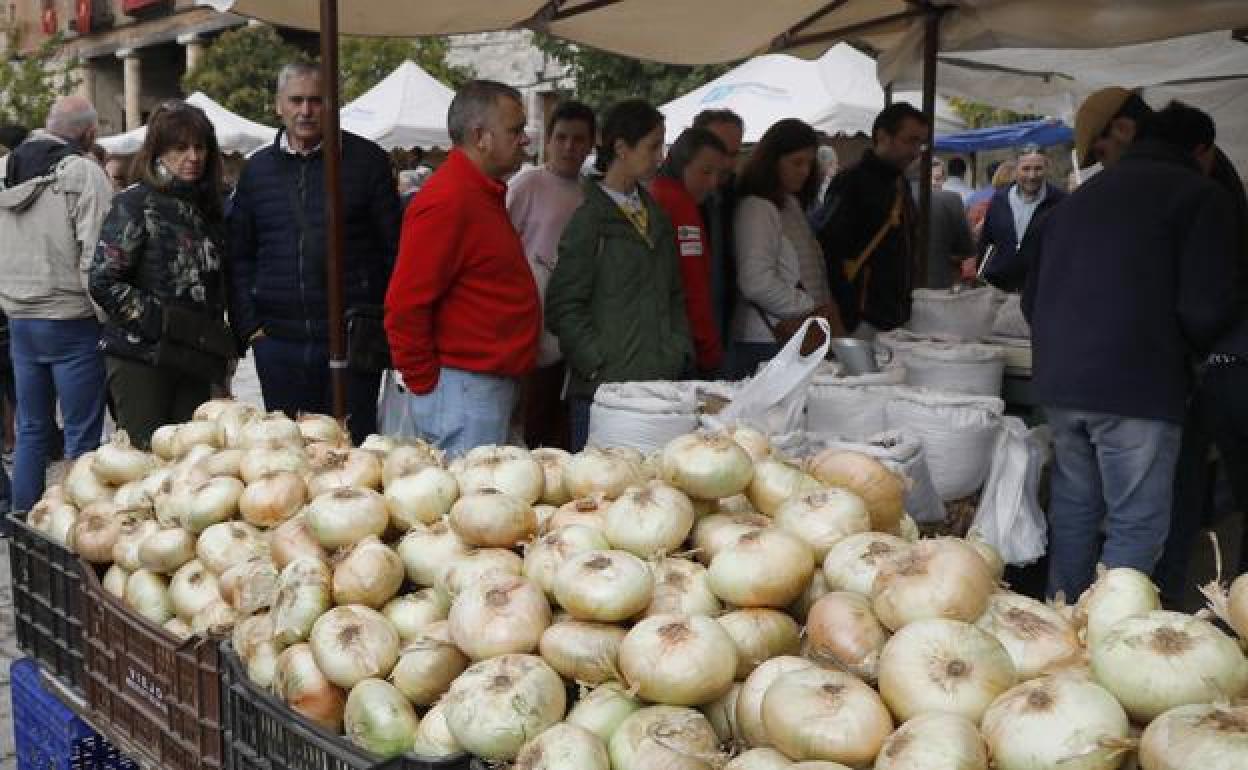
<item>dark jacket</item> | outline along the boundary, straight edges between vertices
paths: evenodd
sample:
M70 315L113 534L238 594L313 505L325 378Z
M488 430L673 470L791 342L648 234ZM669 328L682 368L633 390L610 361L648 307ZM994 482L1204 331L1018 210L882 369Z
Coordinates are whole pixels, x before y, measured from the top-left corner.
M959 266L962 260L972 255L974 251L974 245L962 198L958 193L944 190L932 190L931 217L929 227L929 248L927 264L926 288L937 289L949 289L960 277Z
M829 281L846 329L853 330L862 320L881 330L887 331L905 324L909 319L916 264L917 219L913 199L900 171L881 159L869 148L858 163L838 173L831 182L827 195L826 223L818 234L827 261ZM890 228L852 283L846 278L846 266L858 258L889 219L899 190L902 196L901 225Z
M735 246L733 231L736 206L739 201L735 181L729 181L715 190L699 207L706 227L710 250L710 295L712 307L720 338L726 342L731 339L732 320L737 298L737 276Z
M89 273L90 296L107 315L100 342L103 352L156 365L158 347L164 335L171 310L175 305L223 324L226 307L224 222L210 220L193 201L189 186L175 183L166 191L159 191L141 182L118 194L104 223ZM204 378L211 380L218 373L205 371Z
M1014 217L1009 198L1013 185L997 192L992 199L985 217L978 245L978 254L982 259L989 246L994 246L995 250L991 260L984 270L983 277L989 283L1005 291L1014 292L1021 291L1026 281L1028 266L1026 255L1020 251L1020 246L1046 216L1048 211L1066 198L1066 193L1051 184L1046 183L1045 197L1039 204L1021 239L1015 231Z
M1248 357L1248 197L1245 193L1245 187L1233 164L1219 148L1211 177L1228 192L1231 198L1236 234L1238 318L1214 344L1212 352L1235 354Z
M1188 159L1166 145L1143 140L1132 147L1119 163L1088 181L1051 212L1035 234L1035 249L1022 306L1032 328L1034 387L1038 402L1046 406L1181 423L1188 393L1191 355L1207 351L1230 317L1234 301L1233 241L1229 200L1216 184L1200 175Z
M78 142L40 138L40 132L34 132L27 140L23 142L7 156L4 187L13 187L31 179L47 174L60 160L71 155L81 155L85 152Z
M229 221L231 316L233 325L244 341L261 328L271 336L298 339L326 339L328 310L326 252L328 234L326 229L323 154L319 149L308 155L293 154L281 149L282 131L272 144L254 154L244 167L234 194ZM398 198L388 157L377 144L344 131L341 135L342 224L344 232L343 279L346 307L382 304L396 252L400 222Z
M639 193L647 209L648 231L645 239L593 178L585 183L585 200L563 231L559 246L559 258L546 292L546 326L557 336L571 372L570 395L591 398L599 383L611 382L679 379L693 366L694 352L686 312L675 232L668 218L646 191Z

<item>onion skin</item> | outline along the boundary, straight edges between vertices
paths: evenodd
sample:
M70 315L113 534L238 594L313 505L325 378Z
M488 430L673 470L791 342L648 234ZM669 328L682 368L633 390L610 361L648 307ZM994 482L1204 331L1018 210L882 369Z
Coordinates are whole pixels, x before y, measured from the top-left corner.
M736 721L746 745L755 748L767 748L774 747L762 718L762 703L767 690L781 676L786 673L811 668L817 668L817 664L809 660L794 656L781 656L764 662L757 667L743 683L737 703Z
M452 505L448 520L453 531L468 545L484 547L510 548L529 539L536 533L537 525L536 517L530 505L525 499L491 489L487 489L465 494Z
M911 545L897 536L873 532L849 536L832 546L823 562L823 573L829 589L833 591L850 591L870 597L878 571L886 562L909 549Z
M822 562L830 548L837 542L850 535L870 531L872 523L864 503L858 496L845 490L832 488L808 493L791 498L780 507L775 516L777 527L798 537L811 546L817 561Z
M463 749L451 733L447 724L444 703L440 700L427 711L413 739L412 752L421 757L438 758L450 758L463 753Z
M426 588L408 594L395 597L383 607L382 612L392 623L405 641L422 635L423 631L432 623L446 620L450 608L449 599L433 588Z
M717 553L735 543L740 536L772 526L772 520L765 516L755 513L715 513L704 516L697 520L692 535L692 540L696 558L705 565L709 565Z
M738 744L740 739L740 731L736 721L736 707L742 688L741 683L734 683L730 689L722 696L714 701L701 707L701 711L708 720L724 746Z
M851 675L841 672L812 668L782 674L768 689L762 701L762 717L769 736L779 750L787 756L801 760L825 760L859 766L873 761L894 726L891 716L875 691Z
M996 586L988 567L981 557L961 540L950 538L936 538L917 542L899 555L884 562L875 579L872 591L873 608L881 622L887 627L895 631L914 621L933 618L945 618L972 623L982 615Z
M936 712L918 716L906 722L886 739L876 760L874 770L988 770L989 762L985 744L976 725L961 716Z
M848 489L862 499L870 514L872 530L896 535L904 512L905 482L901 476L891 471L878 460L862 453L832 449L828 449L818 454L809 461L808 472L825 485Z
M350 690L344 712L344 730L353 743L383 758L393 757L406 753L412 746L413 737L419 726L419 720L410 702L392 685L380 679L366 679Z
M701 615L715 618L722 613L723 605L710 588L707 569L700 564L685 559L667 558L652 565L655 583L650 604L643 613L647 616L666 614Z
M382 496L372 489L339 488L315 497L304 510L309 529L322 547L331 550L352 545L369 536L381 537L385 532L389 519Z
M1085 627L1085 643L1090 648L1097 644L1118 622L1127 617L1162 609L1159 592L1148 576L1132 568L1123 567L1099 571L1098 578L1091 587L1080 596L1075 608L1075 621Z
M627 717L641 708L641 702L617 682L608 682L589 691L581 696L566 717L568 723L582 727L599 736L604 742L609 741L613 733Z
M762 662L780 655L798 655L800 647L800 630L797 623L785 613L766 608L738 609L715 618L732 639L736 648L738 664L735 675L735 680L742 681Z
M774 516L783 504L793 497L818 491L824 488L824 483L794 466L774 457L755 464L753 477L746 491L747 498L759 512L768 516Z
M1232 708L1218 705L1192 704L1171 709L1152 721L1144 731L1139 744L1140 763L1143 770L1184 770L1189 767L1203 770L1239 770L1248 756L1248 707Z
M1044 674L1078 660L1083 650L1074 627L1058 612L1033 599L1012 594L996 594L990 598L988 609L976 622L977 626L996 637L1011 656L1021 682Z
M520 577L523 565L521 558L511 550L495 548L485 548L471 551L446 565L439 575L434 587L449 597L452 601L464 590L480 582L492 573L497 572Z
M374 610L358 605L348 605L333 608L317 619L312 628L309 639L318 667L333 684L348 690L366 679L387 677L398 660L400 643L397 632L385 617Z
M619 668L625 679L643 699L667 705L690 706L708 703L720 697L731 688L737 667L736 646L729 634L715 620L700 616L660 615L642 620L628 632L619 648Z
M301 476L289 471L277 471L247 485L238 501L239 512L244 520L258 527L267 528L277 527L297 514L307 500L307 487Z
M776 749L769 748L755 748L744 752L730 761L724 766L724 770L790 770L796 765Z
M753 475L753 463L748 453L727 435L722 433L697 432L673 439L663 450L660 460L660 472L663 479L693 498L708 500L717 500L745 492Z
M805 656L828 667L841 667L867 681L875 681L878 673L879 657L890 635L876 617L867 598L853 592L832 592L822 597L812 605L805 629Z
M645 482L640 465L617 452L590 447L575 455L565 464L563 476L566 491L573 500L587 497L600 496L613 501L629 487Z
M623 628L614 625L571 620L550 625L542 634L539 646L541 657L563 677L572 681L594 685L601 684L611 680L618 670L618 660L619 648L627 633Z
M554 583L555 595L560 605L578 619L608 623L624 621L635 616L647 607L653 594L653 577L648 566L634 555L623 551L589 551L572 556L558 570Z
M610 770L610 763L605 744L599 737L582 728L565 723L559 723L549 728L523 747L515 761L514 770Z
M539 448L531 451L532 457L541 465L544 475L543 492L538 502L557 507L569 502L571 495L564 480L564 470L572 455L565 450L554 448Z
M408 579L418 587L434 587L446 565L470 553L471 549L458 538L443 520L427 528L414 529L405 534L398 544L396 549L404 563Z
M459 495L459 488L454 476L441 468L429 466L421 469L412 474L396 478L386 484L384 498L392 525L404 531L435 523L447 515Z
M444 700L447 726L457 742L474 755L490 761L513 760L530 736L538 734L560 720L566 710L566 693L561 679L543 660L532 655L504 655L474 664L455 680Z
M643 558L653 558L666 555L678 549L688 536L694 524L694 506L682 492L662 482L652 481L644 485L631 488L608 507L604 516L605 533L613 548L631 552Z
M79 516L72 530L72 538L74 549L82 558L93 564L108 564L114 561L113 555L114 547L121 533L123 523L121 517L100 513L90 513Z
M345 691L329 682L317 665L311 646L304 642L284 649L279 655L272 686L273 692L296 712L318 725L335 734L341 733L347 695Z
M543 468L526 449L513 446L487 446L475 447L453 464L452 469L456 476L462 493L466 496L489 490L493 490L519 498L526 506L531 506L539 500L542 494L545 478Z
M306 640L316 620L331 607L330 587L332 576L329 566L325 562L309 557L303 557L288 564L279 575L277 594L272 609L276 638L283 644L292 645Z
M553 599L554 587L554 580L559 568L566 560L575 554L593 550L608 550L610 545L601 530L581 525L567 525L541 536L526 546L525 551L523 571L525 576L537 583Z
M434 622L422 633L408 642L401 651L399 659L391 673L390 680L409 700L418 705L431 705L437 702L449 688L451 684L469 665L470 661L450 640L447 622Z
M337 605L358 604L379 610L397 594L405 575L404 566L398 554L375 537L367 537L348 550L342 552L336 557L331 584L332 599Z
M285 521L270 532L269 540L271 557L276 567L280 570L296 559L303 557L309 557L324 561L328 560L330 554L320 544L311 531L306 518L302 513Z

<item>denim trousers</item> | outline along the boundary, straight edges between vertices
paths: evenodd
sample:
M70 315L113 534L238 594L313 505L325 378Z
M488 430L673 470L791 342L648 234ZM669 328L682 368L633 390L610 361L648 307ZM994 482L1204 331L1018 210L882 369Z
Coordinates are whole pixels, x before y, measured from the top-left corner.
M65 457L71 460L98 447L102 431L105 405L105 365L99 346L100 327L95 319L59 320L10 318L11 348L17 397L16 432L12 507L19 511L28 511L43 494L49 453L56 427L56 406L59 401L64 427Z
M570 442L569 451L576 453L582 451L586 447L588 440L593 399L585 397L569 397L568 402L570 433Z
M253 342L255 364L266 409L281 411L294 418L300 412L326 414L332 413L332 389L327 342L302 339L288 339L264 336ZM346 403L348 428L354 444L361 444L368 435L376 432L376 418L381 372L364 372L348 369Z
M483 445L507 443L513 410L518 396L519 382L513 378L472 372L446 367L440 370L438 383L433 391L427 394L416 394L404 391L393 403L399 414L387 416L387 423L394 426L398 436L424 439L453 457Z
M1108 567L1131 567L1150 575L1163 550L1170 524L1172 491L1182 431L1180 425L1160 420L1130 418L1111 414L1046 407L1046 415L1053 432L1055 457L1051 485L1048 596L1061 592L1072 602L1093 582L1098 561Z

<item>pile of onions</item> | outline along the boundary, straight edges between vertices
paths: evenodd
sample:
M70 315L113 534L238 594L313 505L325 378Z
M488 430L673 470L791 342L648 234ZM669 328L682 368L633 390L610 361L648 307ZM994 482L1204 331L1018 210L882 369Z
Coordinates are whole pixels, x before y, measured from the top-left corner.
M566 722L586 729L608 742L620 724L629 716L641 708L640 702L617 682L609 682L583 693L567 716Z
M821 563L831 547L848 536L869 531L871 527L871 521L864 502L853 493L840 489L831 488L797 496L784 503L775 514L776 526L798 537L811 546L816 559Z
M877 575L882 565L892 560L909 549L910 544L896 536L883 533L869 532L846 537L831 547L823 561L823 573L829 589L833 591L847 591L870 596Z
M828 666L842 668L867 681L876 681L880 654L889 638L889 633L877 619L867 598L853 592L832 592L823 596L812 605L806 620L804 654L815 661Z
M566 696L562 680L541 658L529 655L508 654L482 661L471 666L454 681L444 700L447 726L457 742L472 754L487 760L502 761L514 759L531 736L536 736L563 718L566 707Z
M311 557L301 557L289 563L279 574L277 592L272 608L276 639L283 644L292 645L307 639L314 624L331 606L331 570L325 562Z
M478 583L494 572L519 576L522 572L523 564L521 558L511 550L495 548L486 548L472 551L453 560L439 575L434 587L453 599L465 589Z
M539 649L542 658L563 677L572 681L588 684L601 684L619 677L618 658L619 648L627 633L625 629L617 625L570 620L556 623L545 629L541 636Z
M997 697L1016 683L1014 666L1006 650L994 637L972 625L955 620L929 619L914 622L901 629L886 643L880 656L878 670L879 692L893 713L902 721L926 712L939 712L959 714L976 723Z
M196 547L197 557L206 567L218 575L225 573L230 567L265 555L267 546L263 534L251 525L237 521L229 521L209 526L199 537Z
M1106 570L1101 567L1096 581L1079 599L1075 609L1076 621L1085 627L1085 642L1089 648L1093 647L1120 621L1128 617L1161 609L1159 592L1148 576L1135 569L1123 567Z
M716 618L735 644L737 656L736 680L744 680L763 661L782 655L797 655L800 647L800 630L796 621L786 613L771 609L759 608L749 608L729 612Z
M300 511L307 499L307 487L300 475L288 471L279 471L263 477L246 486L237 502L239 512L244 520L258 527L267 528L276 527L293 517Z
M571 497L564 479L564 470L572 455L565 450L554 448L539 448L531 451L531 456L542 467L544 479L542 494L538 502L557 507L569 502Z
M743 738L747 745L758 748L764 748L774 746L762 717L762 705L765 694L780 676L795 671L818 667L816 663L801 657L791 656L780 656L764 662L757 667L744 681L737 701L736 712L736 722Z
M920 715L907 721L886 739L876 760L873 770L988 770L989 762L984 741L975 724L961 716L936 712Z
M491 488L486 488L468 492L451 506L448 520L452 529L463 542L471 546L509 548L527 540L535 534L537 527L536 517L529 502L520 497Z
M396 595L403 582L405 573L402 561L396 552L373 536L368 536L349 548L342 551L335 557L331 586L331 595L334 602L339 605L358 604L374 609L380 609Z
M609 758L604 742L591 732L574 725L560 723L551 727L524 746L518 755L514 764L514 770L611 770Z
M536 650L543 633L550 624L551 611L543 591L534 583L526 578L500 573L492 573L479 582L469 585L454 598L448 617L450 637L470 659L477 661L510 653L529 653Z
M685 494L663 482L651 481L642 486L631 488L609 506L604 515L604 532L612 547L630 552L643 558L653 558L666 555L678 549L688 536L694 524L693 505Z
M531 506L541 498L545 479L543 468L526 449L508 446L483 446L472 449L452 467L464 496L488 490L495 490L519 499L524 505Z
M645 482L640 465L619 452L590 447L575 455L563 467L563 480L567 494L573 499L586 498L600 495L609 499L617 499L627 488Z
M987 610L976 622L977 626L997 638L1003 645L1013 661L1020 681L1030 679L1077 661L1083 649L1075 629L1059 612L1036 600L1015 594L999 593L990 598Z
M1199 768L1203 770L1239 770L1248 755L1248 707L1233 708L1207 704L1198 704L1178 707L1164 713L1150 723L1143 733L1139 746L1140 765L1145 770L1182 770L1186 768Z
M689 708L659 705L640 709L623 720L608 742L612 770L709 770L722 764L717 735L705 717L697 711Z
M399 659L391 673L390 680L409 700L418 705L432 705L449 689L451 684L467 667L470 661L450 639L448 624L444 622L434 622L402 648Z
M422 587L431 587L435 585L446 565L470 553L471 549L459 539L444 521L440 521L426 528L414 528L401 539L396 548L404 564L408 578L416 585Z
M648 616L660 614L702 615L716 618L722 611L722 605L709 586L708 571L701 565L686 559L666 558L653 564L654 587L650 603L643 613Z
M392 522L397 528L405 531L437 522L447 515L459 494L459 488L454 476L447 471L436 467L424 467L412 474L396 478L385 485L384 501Z
M398 756L411 749L414 735L419 727L419 720L410 701L392 685L382 680L371 678L362 681L352 688L347 699L344 712L344 728L347 735L355 744L383 758Z
M132 447L127 433L123 430L117 430L111 437L109 441L103 444L96 450L91 470L104 484L119 485L140 480L154 468L154 459L147 453Z
M647 564L637 557L625 551L605 550L579 553L566 560L555 575L554 594L559 604L576 619L611 623L624 621L637 615L647 607L651 599L653 588L653 577Z
M917 542L897 556L884 562L877 575L872 590L873 607L877 616L886 627L897 630L914 621L930 618L945 618L973 622L983 614L989 599L996 589L996 584L985 562L970 546L955 538L939 538Z
M399 657L400 640L392 625L377 611L357 604L331 608L313 623L309 640L317 665L331 683L348 690L366 679L383 678L389 675Z
M725 433L698 432L673 439L664 447L660 460L661 473L664 480L696 499L713 500L734 496L746 490L753 475L753 463L748 453Z
M825 488L823 483L794 466L775 458L769 458L755 464L754 471L746 491L748 499L758 511L769 516L774 516L785 502L796 496L818 491Z
M825 485L848 489L862 499L870 514L873 530L896 534L904 513L905 481L899 474L894 473L878 460L868 455L856 452L833 449L828 449L811 458L808 464L808 472Z
M523 574L540 586L547 595L553 596L555 575L567 559L576 554L596 550L607 550L611 547L604 534L598 529L574 524L561 527L531 541L525 548Z
M352 545L371 535L379 538L385 531L389 520L383 497L373 489L339 488L315 497L303 510L309 529L323 547L330 550Z
M302 557L309 557L324 561L328 559L329 555L310 530L306 517L301 513L285 521L270 532L269 540L271 557L276 567L280 570L296 559Z
M732 685L737 667L736 648L732 638L716 620L702 616L658 615L643 619L628 632L619 648L619 668L626 682L644 699L661 704L684 706L706 704L722 696Z
M807 668L782 674L767 690L762 701L762 719L770 739L782 753L795 760L824 760L857 766L872 762L894 727L892 717L874 690L850 674L817 668Z
M735 542L717 553L710 564L708 577L711 589L724 601L742 607L783 607L791 603L803 593L814 571L814 560L809 546L790 534L774 529L766 529L746 533L737 538Z

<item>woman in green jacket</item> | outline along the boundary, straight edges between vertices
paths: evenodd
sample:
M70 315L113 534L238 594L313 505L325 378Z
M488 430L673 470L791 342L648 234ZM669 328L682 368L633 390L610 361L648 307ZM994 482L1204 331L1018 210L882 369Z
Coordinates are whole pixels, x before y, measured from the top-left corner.
M662 113L643 100L628 100L615 105L606 115L595 165L601 174L585 181L585 200L564 230L559 247L559 258L546 293L546 325L557 336L570 369L569 397L573 452L583 449L588 437L590 408L597 385L605 382L677 380L689 371L693 361L693 348L686 315L675 234L668 218L642 186L655 175L663 155L664 126Z

